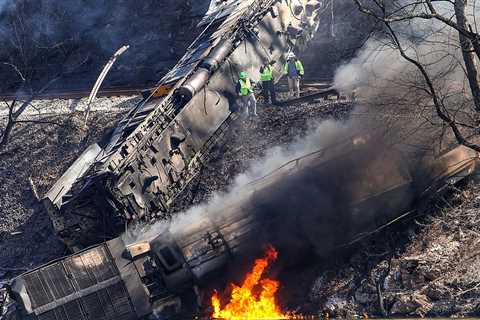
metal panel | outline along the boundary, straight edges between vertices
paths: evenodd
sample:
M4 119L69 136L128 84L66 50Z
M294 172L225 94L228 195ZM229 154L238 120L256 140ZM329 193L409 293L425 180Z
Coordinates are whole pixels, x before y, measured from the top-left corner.
M78 178L84 175L95 161L96 158L101 151L101 147L97 144L93 144L87 148L80 156L69 168L54 185L48 192L43 199L47 199L53 203L60 208L62 204L62 198L70 189L71 191L72 186Z
M114 284L106 289L110 297L115 313L115 318L113 318L117 320L130 319L134 315L132 307L130 303L129 298L125 289L123 283L119 282L119 283Z
M107 319L114 319L115 315L115 311L111 302L110 298L106 289L105 289L98 292L99 301L103 308L106 320Z
M102 282L106 280L115 276L117 272L113 266L111 259L104 246L100 246L93 249L87 251L82 254L81 258L87 269L96 280L96 282Z
M37 316L36 319L41 320L132 320L137 318L124 286L122 282L118 282L100 290L58 306L54 309L45 312Z
M169 83L179 79L185 76L190 72L196 67L196 63L203 58L206 52L210 47L210 41L205 41L199 44L199 46L194 49L191 53L184 56L180 62L171 70L163 77L160 83Z
M198 23L197 27L204 26L211 22L214 18L217 20L224 18L230 15L237 10L242 9L247 5L251 5L252 1L250 0L231 0L230 3L217 5L213 1L211 7L202 20Z
M25 282L25 286L28 294L32 302L32 308L36 308L51 302L54 300L53 296L42 278L41 274L37 271L38 272L34 272L24 275Z
M42 320L59 320L63 318L57 318L55 309L45 313L37 317L37 319Z
M62 264L60 262L49 266L42 270L41 272L45 280L47 285L52 293L56 299L63 297L72 293L73 289L66 274Z
M78 300L77 300L72 301L67 303L63 306L66 316L65 320L85 320L85 318L83 315L82 311L81 306Z
M83 298L85 296L85 310L93 310L91 314L100 315L93 306L103 299L92 300L92 291L97 290L104 291L104 309L118 318L124 315L131 315L133 309L129 301L124 285L120 280L117 269L105 244L100 246L81 252L66 259L49 264L27 274L20 276L23 280L28 297L32 303L32 311L39 316L43 314L42 319L54 319L60 315L62 319L66 319L62 316L63 312L68 319L83 319L80 312ZM115 302L110 301L110 296L114 296Z
M91 274L87 271L86 267L83 262L81 256L73 256L73 257L66 259L64 263L66 268L70 274L75 287L78 290L84 289L95 284L95 278L91 276Z
M107 243L109 250L120 273L125 288L135 311L136 316L139 318L145 316L151 312L151 304L147 293L143 286L139 285L142 281L133 263L122 255L125 249L124 242L119 238L112 240Z
M104 311L105 305L99 303L100 301L99 297L97 293L91 293L93 294L88 295L83 298L83 305L87 315L88 319L93 320L107 320L107 318Z

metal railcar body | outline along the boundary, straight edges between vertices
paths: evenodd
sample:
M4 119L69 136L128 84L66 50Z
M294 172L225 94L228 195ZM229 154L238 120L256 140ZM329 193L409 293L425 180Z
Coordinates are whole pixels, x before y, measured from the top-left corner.
M428 192L434 192L450 181L457 181L473 173L479 160L478 153L462 146L454 149L437 158L423 162L423 181L416 181L416 175L408 165L394 156L391 150L380 151L377 156L362 160L362 146L347 152L330 152L327 160L321 151L289 162L262 178L245 185L221 206L199 207L204 211L195 217L195 223L184 223L181 218L155 227L140 240L127 244L117 238L38 268L15 278L10 285L10 296L17 302L17 315L22 319L56 320L79 319L140 319L175 316L185 309L193 310L197 303L198 294L207 284L220 277L227 267L238 268L262 250L262 244L272 243L291 262L315 249L319 253L326 253L382 226L412 209L413 204ZM296 200L288 195L299 179L308 187L315 185L310 194ZM339 174L338 165L350 158L363 162L361 170L351 167L343 174ZM326 195L330 189L341 195L345 201L331 211L327 205L330 199ZM290 211L304 206L305 201L316 204L307 209ZM320 179L334 178L324 185ZM278 203L278 199L285 199L285 203ZM186 221L193 221L188 215Z
M322 4L315 0L231 0L227 1L212 1L210 9L197 27L203 30L178 63L159 83L118 125L107 144L91 146L65 173L46 195L43 201L58 235L70 248L75 250L113 238L123 231L126 223L134 221L151 222L164 215L174 200L197 173L209 155L211 149L224 135L235 115L236 101L235 85L239 70L246 70L253 79L259 79L259 67L268 61L277 60L278 64L275 72L281 75L281 65L287 52L299 50L307 44L318 26L318 12Z

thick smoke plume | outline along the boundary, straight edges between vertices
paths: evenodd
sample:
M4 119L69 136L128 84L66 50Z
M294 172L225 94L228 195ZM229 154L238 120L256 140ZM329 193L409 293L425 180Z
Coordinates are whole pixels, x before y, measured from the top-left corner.
M262 230L256 236L257 248L261 248L261 243L272 243L282 251L286 257L295 257L312 249L321 255L347 242L363 230L370 229L374 222L375 215L380 207L387 210L391 206L398 210L402 210L395 199L389 199L390 203L377 202L379 206L370 206L368 217L355 217L354 202L367 195L365 189L376 193L376 183L385 188L385 176L393 181L387 183L403 183L405 178L399 176L400 154L397 149L389 144L390 137L386 137L378 124L363 120L345 121L329 121L313 122L307 134L298 138L287 147L275 147L267 151L262 159L254 160L246 172L237 176L232 185L227 192L214 194L210 200L175 216L171 221L157 223L141 238L152 239L167 230L176 238L180 238L203 223L207 220L219 223L243 210L253 215L262 226ZM295 160L303 157L311 164L307 167L300 170L295 169ZM411 197L410 189L401 195L401 203L409 205ZM275 169L289 163L287 171ZM373 166L377 172L372 172Z
M247 172L238 176L228 192L215 194L209 201L178 215L169 222L156 224L145 237L149 238L159 234L168 227L174 237L181 237L185 232L206 219L220 221L236 207L241 207L251 213L264 227L257 241L270 242L289 252L286 256L292 257L308 248L322 254L352 239L358 234L369 230L408 209L415 199L415 184L410 184L420 170L416 170L421 158L437 150L437 136L442 128L432 109L431 98L424 93L425 83L414 66L403 60L381 32L369 41L353 60L338 69L335 76L335 86L345 93L356 92L358 106L352 111L351 120L344 122L327 121L313 124L310 132L285 148L277 147L269 150L264 158L253 162ZM428 70L440 92L455 92L445 101L453 106L457 100L465 95L465 80L460 63L458 47L450 45L456 34L435 24L412 24L405 23L394 26L406 45L406 50L428 66ZM322 149L326 149L310 168L277 178L269 187L259 187L253 182L286 163ZM370 195L379 194L393 186L401 188L386 199L379 197L369 201L365 201Z

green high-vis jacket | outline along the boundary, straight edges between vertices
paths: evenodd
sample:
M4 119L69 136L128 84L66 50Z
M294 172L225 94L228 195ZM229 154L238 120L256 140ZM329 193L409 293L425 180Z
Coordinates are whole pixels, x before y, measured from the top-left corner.
M300 76L303 76L304 74L304 68L302 62L300 60L296 60L295 62L295 66L297 71ZM284 74L287 75L288 75L288 65L289 65L288 61L287 61L284 66Z

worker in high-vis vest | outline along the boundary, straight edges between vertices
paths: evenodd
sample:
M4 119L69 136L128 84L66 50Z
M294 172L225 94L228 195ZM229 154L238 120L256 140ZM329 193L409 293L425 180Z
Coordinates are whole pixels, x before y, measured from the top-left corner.
M273 74L274 69L273 66L275 62L271 61L260 68L260 79L262 82L263 95L265 103L277 104L276 103L276 95L274 83L274 72Z
M300 80L304 75L304 68L302 62L296 58L294 54L289 54L287 57L287 61L284 66L284 75L287 76L289 88L289 92L290 96L300 97Z
M257 116L256 100L253 89L253 82L248 76L246 72L242 71L239 75L240 78L237 84L237 92L239 96L244 109L244 112L246 116L250 115Z

